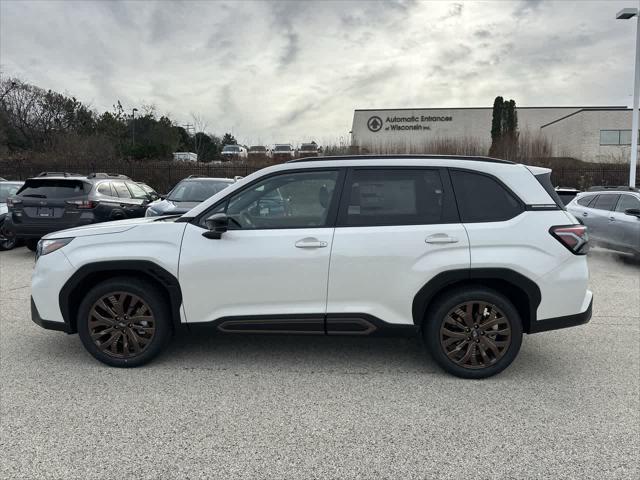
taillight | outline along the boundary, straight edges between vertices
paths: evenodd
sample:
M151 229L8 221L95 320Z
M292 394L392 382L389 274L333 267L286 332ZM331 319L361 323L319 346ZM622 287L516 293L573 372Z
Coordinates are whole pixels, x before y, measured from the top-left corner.
M22 200L21 200L17 198L7 198L7 206L8 208L12 208L18 206L22 204Z
M583 255L587 253L588 247L588 236L587 227L583 225L578 224L574 225L552 226L549 231L555 238L574 254L579 255Z
M98 204L99 203L95 201L73 200L64 202L68 205L74 206L78 209L91 209L95 208Z

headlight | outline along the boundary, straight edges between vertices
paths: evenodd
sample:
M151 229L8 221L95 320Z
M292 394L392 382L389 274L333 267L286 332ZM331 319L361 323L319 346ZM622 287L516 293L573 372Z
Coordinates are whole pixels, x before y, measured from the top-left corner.
M36 254L37 257L49 254L61 248L70 243L73 239L73 237L69 238L53 239L41 239L38 243Z

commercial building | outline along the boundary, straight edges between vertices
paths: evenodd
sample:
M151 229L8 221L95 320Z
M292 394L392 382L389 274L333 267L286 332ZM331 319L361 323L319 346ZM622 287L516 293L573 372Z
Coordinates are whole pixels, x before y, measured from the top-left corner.
M417 153L429 150L429 144L446 140L472 142L488 152L491 142L492 107L472 108L378 109L355 110L352 127L352 145L367 151L378 153L393 152ZM533 138L540 136L548 140L556 157L571 157L590 162L622 163L628 161L631 140L631 110L623 106L585 107L517 107L519 134L530 134Z

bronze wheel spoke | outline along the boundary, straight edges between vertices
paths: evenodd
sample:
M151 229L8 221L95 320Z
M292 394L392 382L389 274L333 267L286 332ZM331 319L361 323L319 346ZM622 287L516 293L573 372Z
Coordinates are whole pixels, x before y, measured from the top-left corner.
M105 354L118 358L129 358L141 354L151 343L155 335L156 328L154 315L151 309L144 299L132 293L119 291L106 294L96 301L90 311L88 321L89 333L91 338L99 350Z
M497 306L485 301L472 300L458 305L451 309L442 321L440 329L440 346L449 359L460 367L472 369L481 369L493 365L505 355L511 343L511 326L510 321Z

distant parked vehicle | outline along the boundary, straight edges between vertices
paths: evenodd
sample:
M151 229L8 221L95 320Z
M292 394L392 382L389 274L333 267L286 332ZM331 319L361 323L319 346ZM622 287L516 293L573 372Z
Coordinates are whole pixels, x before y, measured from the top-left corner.
M141 182L137 182L138 185L146 192L149 197L150 201L155 201L159 199L161 199L161 195L154 190L153 188L146 184Z
M281 162L290 160L294 158L295 154L295 150L291 144L276 144L272 151L272 158L277 161Z
M248 155L247 149L243 146L239 145L225 145L221 153L222 157L227 160L246 159Z
M630 253L640 257L640 190L627 187L595 187L585 193L581 193L567 205L567 210L588 227L588 232L591 239L595 244L618 251Z
M318 156L319 152L318 145L314 142L309 143L302 143L297 154L301 157L313 157Z
M18 181L8 181L4 180L0 180L0 251L9 250L15 247L18 243L16 237L5 236L3 233L3 226L8 212L8 208L6 202L8 197L16 194L24 182Z
M197 162L198 160L198 156L196 153L190 152L174 152L173 155L173 160L175 161L190 162Z
M559 197L562 201L563 205L568 205L581 191L573 188L557 187L556 186L555 190Z
M271 153L269 149L265 146L259 145L254 145L249 147L248 152L248 158L266 158L270 157Z
M189 177L181 181L168 193L166 198L150 203L146 211L145 216L150 217L164 215L176 215L185 213L197 205L235 182L235 179L223 178Z
M5 222L5 231L10 238L24 239L28 248L35 251L39 239L48 233L84 225L113 220L142 217L150 200L146 192L135 182L125 176L103 173L94 173L87 176L61 172L44 172L36 177L27 179L15 195L7 198L8 212Z

